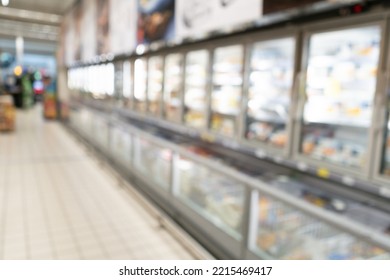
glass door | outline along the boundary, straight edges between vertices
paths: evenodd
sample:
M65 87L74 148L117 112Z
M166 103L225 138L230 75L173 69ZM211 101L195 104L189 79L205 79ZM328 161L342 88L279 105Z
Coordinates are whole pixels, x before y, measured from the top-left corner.
M207 128L207 113L208 109L207 102L207 78L209 59L209 52L206 50L198 50L189 52L186 57L185 77L184 116L184 121L186 125L197 128Z
M160 108L162 95L163 81L163 57L159 56L149 57L148 74L148 93L147 97L148 101L148 112L152 115L156 116L160 115Z
M216 49L214 53L213 74L213 84L211 106L211 129L216 132L229 136L234 136L237 131L238 117L240 113L240 108L242 92L243 74L243 61L244 49L242 45L234 45L236 46L221 47Z
M164 115L167 120L175 122L181 122L181 107L182 85L182 81L183 55L179 54L170 54L166 56L165 63L165 68L164 91L164 99L163 103L164 111Z
M132 76L131 69L131 65L130 61L125 61L123 64L123 82L122 80L123 86L123 103L124 107L130 108L130 107L132 103L132 79L131 74Z
M301 144L301 152L309 157L348 167L362 168L366 163L368 142L368 138L371 122L373 103L376 87L378 64L380 48L381 30L379 26L364 27L314 34L310 36L308 60L306 72L305 101L303 112L303 120Z
M146 102L147 79L147 62L146 58L140 58L135 60L134 67L134 107L136 111L141 112L146 112L147 107Z
M117 61L116 63L115 61L114 68L115 73L114 76L114 94L116 98L118 101L122 101L123 99L123 62L121 61Z
M287 131L286 127L288 122L290 109L290 98L293 82L295 38L285 38L254 43L251 53L247 113L245 138L252 142L258 142L267 143L280 148L284 148L288 140Z

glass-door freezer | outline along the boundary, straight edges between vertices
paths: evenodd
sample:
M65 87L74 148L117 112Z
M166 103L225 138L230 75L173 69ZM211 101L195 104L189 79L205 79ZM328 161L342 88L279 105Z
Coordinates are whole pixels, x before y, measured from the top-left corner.
M284 148L288 141L287 124L288 126L290 107L290 100L293 82L295 38L282 38L274 40L255 42L252 48L250 58L249 86L247 99L248 101L246 123L245 138L252 143L266 143L278 148Z
M147 90L147 62L146 58L139 58L135 60L134 65L134 109L139 112L145 113L147 109L147 102L146 98Z
M373 109L373 104L376 87L381 35L381 27L376 25L312 34L309 38L309 48L306 68L305 101L303 108L303 123L301 133L301 143L300 148L302 153L309 157L350 168L362 168L367 165L368 154L369 134Z
M205 129L207 126L207 114L208 110L207 93L207 87L208 81L207 77L209 61L209 52L204 49L203 50L191 51L186 55L185 78L184 105L184 123L188 126L200 129Z
M244 47L241 45L233 45L235 46L220 47L214 50L213 73L211 104L211 130L224 135L232 137L238 132L238 118L240 114L241 106L242 89L243 79L243 67Z
M164 89L163 106L163 110L164 118L170 121L177 122L181 122L181 118L182 94L181 96L182 90L183 64L183 55L175 53L166 56L165 61Z
M132 83L132 79L131 62L127 60L123 64L123 72L122 76L123 80L122 82L123 86L123 106L129 108L131 108L132 100L132 90L133 92Z
M163 84L163 56L154 56L149 58L148 65L148 78L147 97L148 111L150 115L156 116L160 116L161 107L161 103Z

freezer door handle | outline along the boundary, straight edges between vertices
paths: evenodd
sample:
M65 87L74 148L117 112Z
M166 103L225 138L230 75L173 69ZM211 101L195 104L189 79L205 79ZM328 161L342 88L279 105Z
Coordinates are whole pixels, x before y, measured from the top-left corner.
M374 131L376 137L381 134L384 128L386 128L387 116L386 118L388 108L388 104L390 96L390 90L389 86L390 76L390 72L386 72L379 75L378 76L379 89L375 96L375 105L374 109L378 109L374 111L373 115L375 123L374 126Z
M306 77L305 73L301 72L296 75L293 92L293 103L295 107L294 110L295 110L294 119L295 122L301 122L303 117L303 112L307 97L306 92L306 85L305 87L306 81Z

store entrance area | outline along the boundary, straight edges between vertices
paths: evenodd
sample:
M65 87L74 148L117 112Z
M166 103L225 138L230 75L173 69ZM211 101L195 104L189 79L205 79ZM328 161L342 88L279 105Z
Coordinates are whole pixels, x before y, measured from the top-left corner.
M197 259L200 255L188 247L194 241L179 236L174 231L161 226L155 215L148 211L137 197L127 190L118 186L118 179L106 168L58 122L44 120L42 108L40 103L33 108L25 111L18 111L16 115L16 131L0 134L0 259Z

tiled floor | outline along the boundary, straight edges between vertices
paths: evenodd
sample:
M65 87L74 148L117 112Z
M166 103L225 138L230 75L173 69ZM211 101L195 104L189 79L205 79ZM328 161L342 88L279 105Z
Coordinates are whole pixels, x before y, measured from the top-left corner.
M0 134L0 259L189 259L194 258L170 233L160 228L157 222L141 205L138 201L118 186L116 180L98 164L94 158L86 153L85 149L57 122L43 120L38 106L32 110L17 113L17 130L12 133Z

